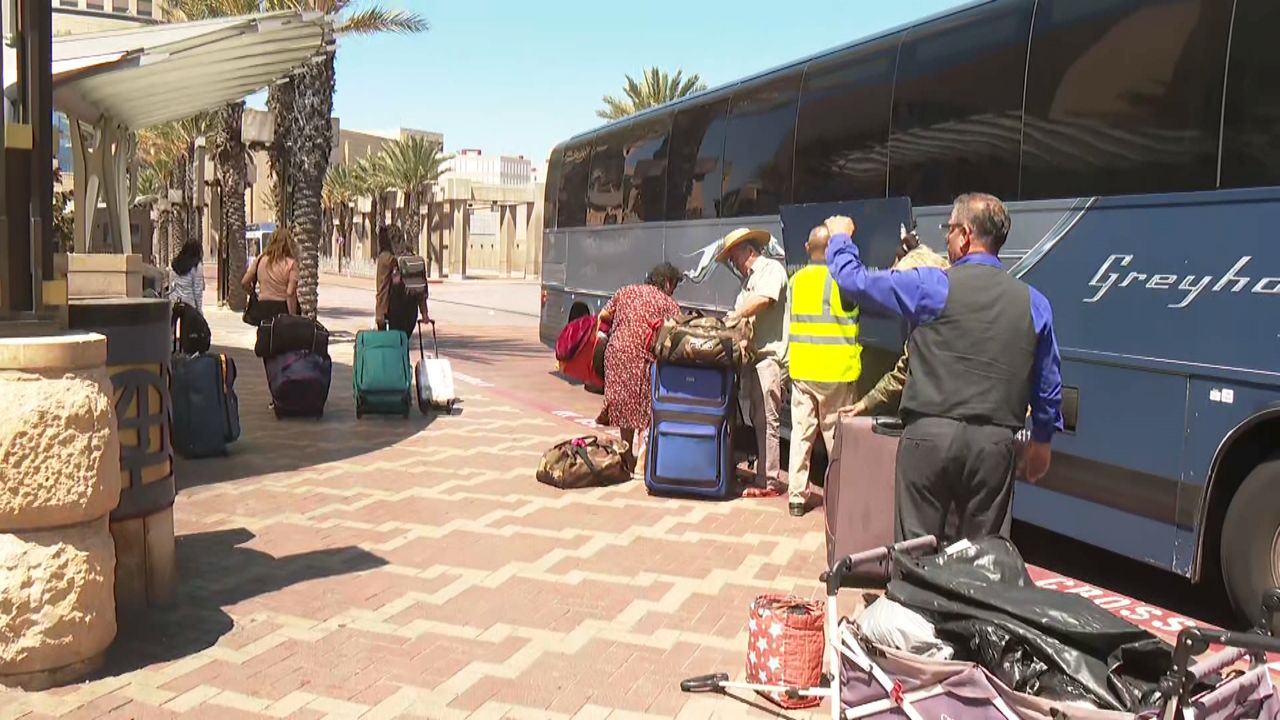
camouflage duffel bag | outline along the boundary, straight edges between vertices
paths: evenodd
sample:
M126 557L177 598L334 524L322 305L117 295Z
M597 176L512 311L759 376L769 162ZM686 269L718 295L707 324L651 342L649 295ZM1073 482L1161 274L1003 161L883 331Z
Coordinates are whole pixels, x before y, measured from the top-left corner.
M750 322L739 320L728 324L718 318L695 315L680 315L653 325L650 349L656 361L665 364L734 368L740 367L752 361L752 353L750 349L751 327Z
M625 482L631 479L631 472L626 468L622 457L629 447L624 441L593 436L584 436L558 443L546 452L540 462L536 475L538 481L560 489L575 489L604 486Z

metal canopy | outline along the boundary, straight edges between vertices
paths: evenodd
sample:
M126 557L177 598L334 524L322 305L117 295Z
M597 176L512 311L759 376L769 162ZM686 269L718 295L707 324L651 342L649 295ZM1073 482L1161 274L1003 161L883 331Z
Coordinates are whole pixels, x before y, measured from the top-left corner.
M53 106L69 115L75 168L75 251L85 253L100 200L106 205L107 224L115 246L128 253L133 251L127 210L133 194L131 180L137 130L180 119L242 99L275 82L306 63L322 59L332 43L332 20L322 13L281 12L53 38ZM15 50L5 47L4 78L19 78ZM17 90L11 79L4 94Z
M322 56L331 41L330 19L320 13L284 12L156 26L54 38L53 51L54 107L81 121L97 125L105 118L132 131L185 117L241 99L275 82L303 63ZM6 47L5 80L17 77L15 55Z

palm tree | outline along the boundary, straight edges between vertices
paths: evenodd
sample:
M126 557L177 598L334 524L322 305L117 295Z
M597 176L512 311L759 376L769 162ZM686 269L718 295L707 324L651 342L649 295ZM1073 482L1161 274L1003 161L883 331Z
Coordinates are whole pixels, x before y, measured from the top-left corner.
M446 170L441 164L454 156L441 154L439 145L418 136L410 136L391 143L384 147L379 156L381 169L388 185L401 193L404 198L400 224L407 240L416 250L419 246L422 226L421 208L423 194L429 195L432 186ZM432 254L428 247L428 258Z
M382 205L383 197L390 186L380 156L372 154L352 166L352 178L358 197L369 197L371 201L369 217L369 237L374 240L373 254L377 254L376 239L378 230L383 226L383 210Z
M337 254L340 270L343 253L350 245L354 219L352 204L360 197L360 186L352 165L340 164L330 167L325 177L322 193L322 203L335 224L342 247Z
M321 61L307 64L295 71L289 83L271 86L267 103L274 117L276 143L272 153L272 170L276 174L278 207L282 214L276 219L293 227L299 250L299 306L303 314L314 317L316 312L318 281L318 261L321 224L321 195L332 146L331 114L335 85L334 54L328 54ZM423 32L429 24L418 14L372 5L356 11L356 0L267 0L268 9L302 9L321 12L338 19L335 30L340 35Z
M218 173L221 204L221 239L227 254L226 302L230 309L237 312L243 311L247 302L247 294L239 282L246 269L245 214L245 188L247 177L246 149L242 133L244 101L223 106L218 132L212 138Z
M640 83L627 74L624 88L625 98L621 99L608 95L602 97L605 107L596 112L599 117L609 120L621 119L644 109L657 106L706 89L705 85L696 73L684 80L681 69L672 76L656 67L649 67L642 72Z
M242 129L244 102L238 101L224 106L219 112L218 131L212 136L212 151L216 159L221 195L222 216L220 220L221 238L228 250L228 264L227 303L233 311L242 311L248 299L238 281L246 270L244 193L247 180L246 149L243 142ZM169 0L165 4L166 11L175 19L192 21L220 17L229 17L253 14L260 11L262 6L259 0Z

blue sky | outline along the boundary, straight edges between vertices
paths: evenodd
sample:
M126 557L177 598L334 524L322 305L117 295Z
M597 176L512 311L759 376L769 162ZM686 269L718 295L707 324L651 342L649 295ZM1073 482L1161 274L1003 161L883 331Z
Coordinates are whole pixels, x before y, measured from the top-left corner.
M338 52L335 112L346 129L389 131L401 126L444 132L447 152L474 146L489 154L525 155L539 165L557 142L602 122L595 116L602 94L619 94L628 72L635 76L648 65L698 74L712 87L962 3L957 0L742 0L735 2L644 0L630 2L555 0L529 4L494 0L386 0L385 6L417 11L433 25L428 32L413 36L342 37Z

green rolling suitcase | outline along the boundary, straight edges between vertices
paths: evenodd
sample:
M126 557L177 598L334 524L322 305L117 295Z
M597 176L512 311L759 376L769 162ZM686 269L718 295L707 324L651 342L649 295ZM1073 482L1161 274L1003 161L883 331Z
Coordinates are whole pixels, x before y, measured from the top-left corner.
M413 374L408 355L408 336L399 330L376 331L372 330L360 330L356 335L353 380L354 397L357 417L362 417L365 413L400 414L406 417L410 414Z

